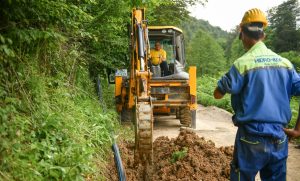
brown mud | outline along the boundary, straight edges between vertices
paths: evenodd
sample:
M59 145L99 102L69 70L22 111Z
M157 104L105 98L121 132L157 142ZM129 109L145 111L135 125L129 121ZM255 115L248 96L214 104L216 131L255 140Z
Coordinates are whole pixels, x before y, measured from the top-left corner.
M151 171L153 173L151 180L155 181L159 180L166 181L190 181L194 180L211 181L222 181L229 180L230 167L229 165L232 157L233 147L224 147L216 148L214 143L211 141L207 141L202 137L197 136L195 133L187 130L182 130L176 138L169 139L168 137L158 137L154 143L154 156L153 165ZM126 180L131 181L142 181L146 179L145 177L147 169L144 168L141 164L137 165L134 162L134 143L122 142L119 144L123 165L126 171ZM112 158L107 170L107 180L117 181L118 177L113 158Z
M220 174L205 173L205 170L210 171L210 168L214 169L219 168L218 173L222 172L223 167L219 167L209 166L214 162L219 160L229 166L230 159L232 150L231 146L234 142L236 130L231 120L232 114L222 109L212 106L206 107L199 105L197 112L197 127L194 131L199 137L195 139L195 135L190 135L186 138L191 138L200 142L202 146L197 145L197 141L191 142L194 144L189 144L188 151L187 150L188 155L182 159L172 164L170 162L172 152L184 149L180 141L176 141L182 136L177 137L180 133L181 127L179 120L175 119L175 116L168 116L156 117L154 124L154 139L156 139L154 149L154 178L157 180L193 180L193 174L202 177L197 180L229 180L227 176L229 173L223 174L220 178ZM126 171L128 181L135 180L143 180L144 173L142 165L134 166L133 156L134 154L134 143L124 142L120 142L118 145L122 153L122 158ZM296 144L290 143L289 146L289 154L287 164L287 181L300 181L300 164L299 160L300 156L300 149L295 148ZM107 168L107 180L118 180L118 178L113 159L112 159ZM220 150L216 152L219 153L229 159L217 158L207 162L208 158L203 158L208 151L205 150ZM179 172L185 171L185 177L181 179L176 179L178 170ZM201 160L198 166L192 166L190 159L197 161ZM212 140L215 144L217 148L211 148ZM257 175L255 181L260 181L259 175ZM195 174L195 170L200 170L200 173ZM203 137L210 141L203 141ZM178 172L178 176L182 176L182 174ZM229 146L225 150L225 146Z

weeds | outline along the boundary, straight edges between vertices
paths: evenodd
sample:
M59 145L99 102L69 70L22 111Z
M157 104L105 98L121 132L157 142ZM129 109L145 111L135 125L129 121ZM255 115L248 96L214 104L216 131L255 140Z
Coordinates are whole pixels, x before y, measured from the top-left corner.
M45 71L45 67L41 67L39 59L31 58L36 56L28 56L21 57L23 61L16 63L14 59L6 64L2 64L0 76L2 81L0 87L0 180L32 180L36 181L41 180L84 180L88 177L96 178L92 180L98 180L102 177L98 167L99 163L103 163L111 144L111 133L117 126L117 115L112 107L106 107L105 112L99 104L93 84L89 77L86 66L78 61L76 66L65 66L63 70L58 67ZM44 55L53 64L57 62L61 63L59 55L52 52L50 57L48 54ZM107 105L113 105L111 86L104 92L105 96L112 98L106 100ZM64 56L63 62L73 62L74 56ZM70 81L70 72L72 72L72 81ZM59 52L67 54L61 50L53 52ZM4 85L3 80L8 80ZM78 51L75 49L66 51ZM5 70L3 66L7 66Z
M187 156L188 148L184 147L183 149L179 151L174 151L176 152L172 153L171 158L171 163L175 163L177 161L182 159Z
M218 80L212 77L204 75L205 76L198 77L197 83L198 87L198 91L197 95L198 103L199 103L205 106L216 106L224 109L230 112L234 112L233 111L231 106L230 95L225 95L223 99L218 100L214 99L213 94L213 92L217 84L217 82Z

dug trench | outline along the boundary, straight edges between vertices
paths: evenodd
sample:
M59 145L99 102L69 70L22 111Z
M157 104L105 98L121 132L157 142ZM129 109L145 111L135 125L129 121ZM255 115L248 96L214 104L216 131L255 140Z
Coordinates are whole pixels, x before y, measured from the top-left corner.
M153 165L151 170L152 174L151 180L155 181L158 180L172 181L182 180L191 181L189 180L214 181L229 180L230 164L233 150L233 146L236 130L231 121L231 114L221 109L214 107L204 107L200 105L197 111L197 125L196 129L192 131L181 128L179 121L172 116L164 117L166 116L156 117L154 128L154 156ZM134 163L134 143L127 141L120 141L119 144L123 165L126 171L126 180L131 181L141 181L145 180L145 168L140 164L138 165ZM287 181L297 181L300 177L300 164L296 158L300 158L300 149L295 149L295 145L290 144L289 151ZM118 180L118 176L114 161L112 157L107 167L106 174L107 180ZM257 175L256 181L260 180Z
M232 147L224 147L216 148L214 143L211 141L207 141L202 137L197 136L195 133L187 130L182 130L176 138L169 139L168 137L164 136L158 137L154 142L154 154L152 172L153 172L151 180L163 180L168 181L185 180L187 181L192 180L219 181L228 180L229 176L229 165L233 149ZM119 147L120 147L124 168L125 166L127 180L136 181L145 180L145 171L142 165L138 165L134 164L134 143L122 142ZM113 162L109 170L110 180L118 180L117 174L113 164Z

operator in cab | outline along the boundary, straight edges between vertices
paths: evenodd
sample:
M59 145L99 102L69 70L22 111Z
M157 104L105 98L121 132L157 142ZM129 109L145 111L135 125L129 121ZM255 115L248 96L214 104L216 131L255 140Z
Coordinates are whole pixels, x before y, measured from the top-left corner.
M162 76L166 76L169 75L168 65L166 60L167 54L166 56L166 51L161 48L161 45L159 41L157 41L156 40L154 49L151 49L150 53L151 57L151 64L155 66L160 65L161 71L162 72Z

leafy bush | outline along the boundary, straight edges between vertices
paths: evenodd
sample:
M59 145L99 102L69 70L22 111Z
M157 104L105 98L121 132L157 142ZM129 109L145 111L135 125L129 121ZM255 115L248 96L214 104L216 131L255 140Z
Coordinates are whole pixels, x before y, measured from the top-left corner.
M233 111L231 107L230 95L227 94L223 99L218 100L214 99L213 94L215 87L216 89L217 82L218 80L212 77L205 75L201 77L198 77L197 83L198 87L197 91L198 91L197 95L198 103L199 103L205 106L216 106L224 109L230 112L234 112Z
M281 56L286 58L290 60L294 66L297 71L300 71L300 53L295 51L290 51L288 52L284 52L280 54Z
M0 179L9 180L83 180L88 177L100 178L100 173L97 167L98 162L103 162L111 141L111 133L116 128L117 116L114 110L106 107L101 108L94 92L94 85L89 79L86 66L78 66L76 72L74 84L70 84L68 74L59 71L56 76L45 76L38 65L38 61L33 59L29 59L24 61L28 66L19 65L18 73L12 77L17 82L6 85L12 88L16 86L20 87L13 92L9 92L2 83L1 85L0 134ZM6 71L16 71L16 69L9 69ZM65 57L64 61L68 61L69 57ZM113 95L104 95L107 97Z
M108 0L102 1L55 1L43 0L39 1L5 0L1 3L0 14L0 128L0 180L83 180L88 179L101 180L101 171L99 167L103 163L111 141L111 134L117 127L117 115L114 110L113 102L112 87L105 86L102 105L100 105L95 92L94 77L99 74L103 75L105 68L121 64L128 49L126 25L129 20L129 1Z
M187 48L187 58L188 62L190 65L194 65L198 67L197 72L198 75L208 74L209 75L213 75L220 71L223 71L226 66L226 60L224 57L224 51L217 41L207 33L201 30L199 30L195 35Z

